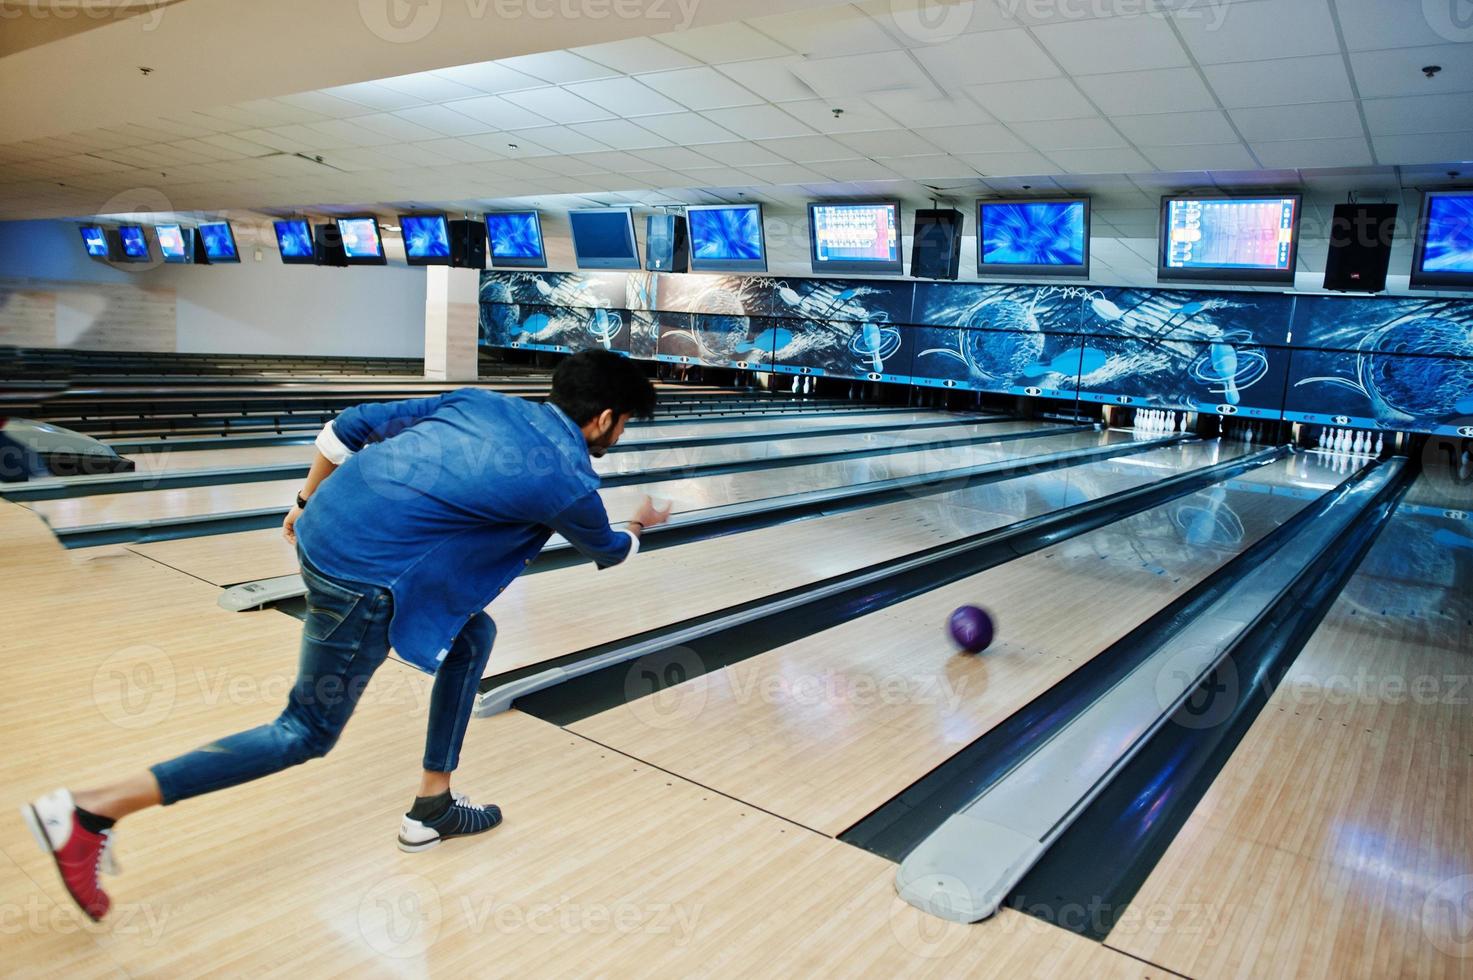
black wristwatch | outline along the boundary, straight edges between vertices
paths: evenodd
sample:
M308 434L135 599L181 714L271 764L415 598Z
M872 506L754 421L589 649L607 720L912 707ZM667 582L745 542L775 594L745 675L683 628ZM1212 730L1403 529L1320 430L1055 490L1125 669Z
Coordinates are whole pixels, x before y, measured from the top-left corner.
M298 492L295 499L296 507L303 510L307 504L307 500Z

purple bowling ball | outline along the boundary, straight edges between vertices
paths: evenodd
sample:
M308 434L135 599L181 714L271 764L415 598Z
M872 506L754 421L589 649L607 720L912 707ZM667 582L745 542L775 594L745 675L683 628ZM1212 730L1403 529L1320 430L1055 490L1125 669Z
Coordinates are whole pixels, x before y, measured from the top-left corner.
M991 644L994 636L994 625L991 616L982 608L972 605L965 605L956 609L950 616L948 625L951 636L959 646L971 653L980 653Z

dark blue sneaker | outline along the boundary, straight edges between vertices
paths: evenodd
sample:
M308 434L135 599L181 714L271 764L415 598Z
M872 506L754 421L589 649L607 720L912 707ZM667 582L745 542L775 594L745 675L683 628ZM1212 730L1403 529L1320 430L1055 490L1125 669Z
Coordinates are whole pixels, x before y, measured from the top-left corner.
M449 838L479 834L491 830L502 822L502 813L496 805L476 805L463 795L452 791L452 804L442 816L435 820L423 821L404 816L398 838L398 846L403 851L412 853L429 849Z

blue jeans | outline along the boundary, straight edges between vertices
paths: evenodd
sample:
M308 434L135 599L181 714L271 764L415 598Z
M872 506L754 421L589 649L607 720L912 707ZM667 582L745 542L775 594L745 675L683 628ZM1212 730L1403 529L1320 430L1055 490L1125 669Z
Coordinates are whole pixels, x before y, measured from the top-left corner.
M374 671L387 659L393 606L391 593L382 587L333 579L313 567L299 551L308 598L298 673L284 710L272 723L234 734L152 768L165 805L246 782L325 755L338 740ZM494 642L495 624L484 612L477 612L463 627L434 677L423 766L427 771L448 772L455 770L480 680Z

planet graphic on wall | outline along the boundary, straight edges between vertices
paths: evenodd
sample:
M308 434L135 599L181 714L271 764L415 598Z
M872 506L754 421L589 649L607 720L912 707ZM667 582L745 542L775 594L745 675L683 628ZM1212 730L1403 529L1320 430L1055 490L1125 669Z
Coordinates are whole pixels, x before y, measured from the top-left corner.
M1002 299L982 306L974 310L960 336L960 351L970 371L982 379L996 383L1007 381L1022 374L1028 366L1039 361L1044 348L1044 337L1035 314L1023 303L1010 299Z
M1379 416L1382 406L1415 418L1445 414L1449 405L1456 412L1466 412L1473 404L1467 404L1473 394L1473 331L1467 326L1438 316L1418 316L1395 322L1368 338L1372 349L1362 355L1360 369L1362 386L1377 405Z

